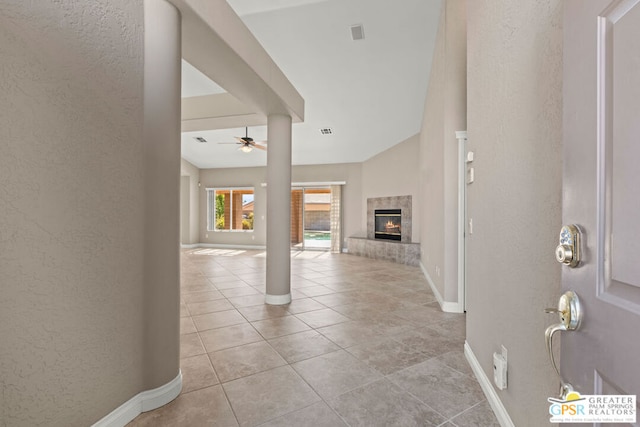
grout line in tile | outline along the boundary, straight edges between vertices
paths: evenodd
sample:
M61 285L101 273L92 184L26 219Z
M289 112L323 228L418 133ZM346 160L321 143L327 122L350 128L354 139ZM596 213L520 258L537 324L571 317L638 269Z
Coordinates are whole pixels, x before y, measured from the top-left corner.
M453 421L453 419L463 414L464 413L469 411L473 409L481 404L486 400L482 398L482 400L458 413L450 417L447 421L454 425L454 426L458 426L458 424Z

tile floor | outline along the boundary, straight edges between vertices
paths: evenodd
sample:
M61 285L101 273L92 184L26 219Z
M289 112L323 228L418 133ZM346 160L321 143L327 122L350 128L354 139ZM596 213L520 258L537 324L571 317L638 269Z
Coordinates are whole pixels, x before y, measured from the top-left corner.
M162 408L142 414L128 425L135 426L287 426L295 427L386 426L499 426L463 354L465 330L464 315L441 312L419 268L343 254L320 252L292 252L292 303L285 306L264 306L265 253L261 251L191 249L182 251L181 292L181 367L183 375L183 391L177 399Z

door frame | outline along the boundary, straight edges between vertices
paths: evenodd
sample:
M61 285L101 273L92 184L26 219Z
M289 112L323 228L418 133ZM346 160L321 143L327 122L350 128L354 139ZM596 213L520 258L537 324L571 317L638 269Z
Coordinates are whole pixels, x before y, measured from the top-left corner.
M302 210L302 220L303 234L302 245L298 247L291 246L291 249L302 251L308 250L317 251L331 251L331 248L307 248L304 242L304 232L305 216L304 199L305 189L310 188L328 188L331 194L332 192L331 186L342 186L346 185L346 181L327 181L325 182L291 182L291 190L297 189L298 190L302 190L303 197ZM340 227L342 230L342 213L340 216ZM266 186L265 182L261 186Z
M467 213L466 205L467 195L467 156L466 151L467 131L455 131L458 144L458 220L457 225L458 229L457 256L458 302L459 312L466 312L466 235Z

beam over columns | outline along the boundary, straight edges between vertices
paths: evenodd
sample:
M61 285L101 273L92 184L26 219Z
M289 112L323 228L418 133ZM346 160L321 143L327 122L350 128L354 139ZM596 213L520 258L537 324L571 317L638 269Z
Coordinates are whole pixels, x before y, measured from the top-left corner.
M292 118L287 115L275 114L268 116L268 141L269 145L267 159L267 245L266 292L265 303L275 305L283 305L291 302L290 271L291 174L291 150Z

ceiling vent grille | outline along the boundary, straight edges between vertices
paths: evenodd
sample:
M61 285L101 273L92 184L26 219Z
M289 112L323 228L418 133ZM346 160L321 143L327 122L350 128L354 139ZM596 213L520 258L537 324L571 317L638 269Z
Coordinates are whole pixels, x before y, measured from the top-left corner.
M333 134L333 132L331 128L321 128L320 131L321 134L324 135L328 135Z
M200 143L207 143L207 140L203 137L197 136L199 137L194 137L195 140Z
M364 30L362 24L357 24L359 25L354 25L350 27L352 40L356 41L364 39Z

